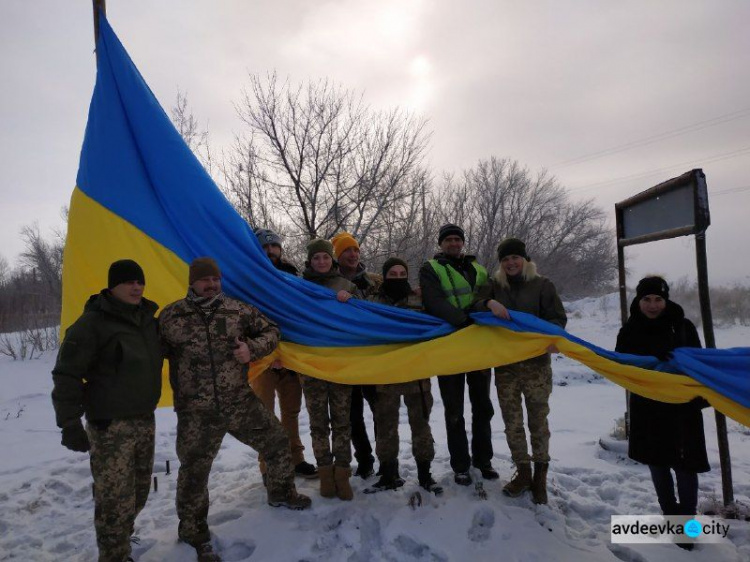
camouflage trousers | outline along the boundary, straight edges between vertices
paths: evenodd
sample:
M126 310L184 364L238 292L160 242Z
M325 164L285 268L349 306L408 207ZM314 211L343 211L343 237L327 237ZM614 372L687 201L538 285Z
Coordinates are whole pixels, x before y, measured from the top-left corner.
M310 430L313 450L318 466L325 466L333 464L342 467L349 467L352 459L351 446L351 427L350 418L352 387L348 385L338 384L307 376L300 375L310 422Z
M213 410L177 411L178 421L176 447L180 465L178 473L176 503L179 524L178 535L181 540L193 545L205 543L210 540L207 518L209 507L208 480L212 464L219 450L224 437L228 433L244 444L248 445L264 456L268 467L267 480L268 499L285 498L295 489L294 478L288 439L280 423L255 394L250 393L234 404L224 406L221 412Z
M412 452L416 461L433 461L435 454L434 443L429 422L429 417L433 404L433 398L428 385L424 393L411 391L405 393L386 388L381 392L379 385L375 407L375 418L378 428L376 436L376 453L381 465L389 461L393 461L398 458L399 446L399 413L402 394L405 402L412 435Z
M495 368L498 398L505 427L506 438L514 464L534 462L549 462L549 443L550 433L548 424L549 400L552 390L552 372L550 364L532 360ZM532 456L529 456L523 416L522 399L525 400L531 444Z
M130 538L133 532L136 517L145 505L149 493L154 459L155 427L153 414L131 419L113 420L109 423L97 422L87 424L87 431L91 445L90 464L94 481L95 525L100 562L124 562L131 553Z
M298 374L285 368L277 369L269 368L251 381L251 386L254 392L271 412L275 413L276 394L278 394L280 421L289 439L292 462L295 466L304 461L304 447L301 441L299 431L299 417L302 399L302 390ZM266 465L263 456L259 455L260 472L266 474Z

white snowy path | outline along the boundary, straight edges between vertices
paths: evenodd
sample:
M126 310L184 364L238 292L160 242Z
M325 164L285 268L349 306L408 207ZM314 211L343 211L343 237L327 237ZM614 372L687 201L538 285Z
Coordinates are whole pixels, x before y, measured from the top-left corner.
M211 506L209 521L216 543L225 561L483 561L679 561L750 561L750 530L747 523L734 522L731 533L732 545L702 545L690 554L674 546L611 545L609 531L610 515L659 513L647 468L598 446L599 438L609 433L624 409L624 391L567 358L555 358L555 385L551 402L550 506L534 506L529 496L510 500L499 492L512 471L496 396L494 426L495 466L502 476L499 482L483 482L489 499L477 499L473 489L453 485L445 441L442 406L436 384L432 384L436 402L431 421L438 450L432 473L446 490L439 499L422 492L424 506L413 509L407 505L410 494L418 489L406 414L402 408L400 464L407 483L402 490L367 496L359 492L370 483L354 478L355 498L352 502L322 499L317 492L317 481L296 480L300 491L313 497L313 509L302 513L267 507L254 452L228 436L215 462L210 482ZM87 561L96 559L91 482L87 455L69 452L61 446L49 398L53 353L28 363L0 359L0 560L43 561ZM135 524L140 543L134 546L134 557L141 562L175 562L195 559L192 549L176 542L177 521L174 504L177 463L174 447L176 419L171 409L157 410L156 474L159 486ZM611 349L619 325L616 295L568 303L571 332ZM735 496L746 504L750 495L750 431L729 420ZM700 501L704 505L722 497L713 409L704 413L712 471L700 477ZM750 327L717 330L718 344L723 347L749 345ZM308 460L312 460L305 413L301 421ZM171 460L172 474L165 475L165 460Z

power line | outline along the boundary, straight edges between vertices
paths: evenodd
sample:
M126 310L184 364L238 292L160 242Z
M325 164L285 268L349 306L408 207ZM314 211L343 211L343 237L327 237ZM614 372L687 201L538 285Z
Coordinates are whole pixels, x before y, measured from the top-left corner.
M723 195L727 195L741 192L745 191L750 190L750 186L744 186L726 189L715 192L709 192L710 197L715 197Z
M551 165L549 169L564 167L585 162L614 154L635 148L648 145L660 141L690 133L714 126L746 117L750 114L750 107L740 110L672 130L664 132L605 149L592 153L567 160Z
M569 191L577 192L581 192L602 187L608 187L615 184L630 180L643 178L658 174L667 172L675 168L680 168L688 166L694 166L696 162L700 162L701 167L706 164L737 157L750 153L750 145L727 153L719 154L704 158L697 158L675 164L665 167L650 170L599 182L588 184L578 187L570 188Z

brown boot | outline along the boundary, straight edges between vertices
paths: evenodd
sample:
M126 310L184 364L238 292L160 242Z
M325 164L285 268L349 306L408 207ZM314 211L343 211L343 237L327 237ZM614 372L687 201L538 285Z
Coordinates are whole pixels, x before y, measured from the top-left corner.
M531 489L532 483L531 463L521 463L516 466L516 471L513 477L503 488L503 493L508 496L513 497L518 497L526 491Z
M336 496L336 488L334 478L334 469L333 465L318 466L318 472L320 483L320 493L322 497L328 498L332 498Z
M547 504L548 500L546 482L549 463L535 462L534 465L534 471L532 489L532 499L535 504Z
M335 466L334 469L334 475L336 494L340 500L349 501L353 499L353 491L350 484L351 473L351 468Z

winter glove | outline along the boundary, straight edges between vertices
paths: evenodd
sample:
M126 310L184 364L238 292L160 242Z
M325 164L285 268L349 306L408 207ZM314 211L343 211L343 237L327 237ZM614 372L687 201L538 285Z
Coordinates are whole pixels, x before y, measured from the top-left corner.
M465 321L456 328L461 329L462 329L471 325L475 323L473 318L467 315Z
M62 428L62 445L71 450L77 452L86 452L90 450L90 443L86 432L81 422L79 422L73 425Z
M698 397L691 400L690 404L694 406L695 408L700 409L710 407L710 403L702 397Z

